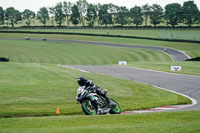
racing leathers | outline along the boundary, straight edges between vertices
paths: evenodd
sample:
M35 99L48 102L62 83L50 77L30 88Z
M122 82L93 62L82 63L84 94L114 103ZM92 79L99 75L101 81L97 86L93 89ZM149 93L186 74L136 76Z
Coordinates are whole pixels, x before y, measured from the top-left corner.
M106 99L106 102L107 100L109 104L111 104L111 100L106 96L107 90L104 90L99 87L92 82L91 80L88 80L86 81L84 86L80 86L77 91L77 95L78 94L83 91L81 90L83 89L87 89L91 91L93 93L98 93L96 94L100 95ZM98 103L98 99L95 98L91 100L97 105L97 114L101 114L102 112L101 107L100 109L100 104Z

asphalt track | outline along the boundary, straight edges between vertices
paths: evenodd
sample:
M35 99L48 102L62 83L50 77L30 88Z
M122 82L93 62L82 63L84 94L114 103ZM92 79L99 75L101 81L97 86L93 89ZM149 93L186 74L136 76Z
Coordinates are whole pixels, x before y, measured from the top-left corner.
M194 100L193 103L194 105L187 108L179 109L182 110L200 110L200 76L187 75L181 74L177 74L164 72L149 70L145 69L135 68L111 66L96 66L76 65L65 65L65 67L68 67L76 69L87 72L101 74L127 79L137 81L143 83L148 84L176 92L183 94L190 97Z
M123 44L111 43L99 42L89 41L73 40L69 40L53 39L45 39L45 41L49 41L62 42L75 43L89 45L102 45L109 46L120 47L137 48L141 48L153 50L156 50L164 52L169 55L172 59L174 61L183 61L191 58L190 57L190 56L185 53L181 51L170 48L161 47L149 46L145 46L129 44ZM9 40L24 40L24 38L0 38L0 39ZM44 39L42 39L32 39L30 40L40 41Z

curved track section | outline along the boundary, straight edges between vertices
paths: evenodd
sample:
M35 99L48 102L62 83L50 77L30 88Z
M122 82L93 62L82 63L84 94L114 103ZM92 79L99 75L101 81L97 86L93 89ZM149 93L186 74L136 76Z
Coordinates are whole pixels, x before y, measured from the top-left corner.
M87 41L71 40L60 40L50 39L47 41L60 41L65 42L76 43L83 44L98 45L104 45L109 46L122 47L137 48L141 48L154 50L158 50L164 52L165 52L175 61L182 61L186 60L190 58L188 54L187 56L187 54L177 50L170 48L159 47L151 46L142 46L130 44L125 44L109 43L99 42Z
M200 110L200 76L187 75L181 74L176 74L151 70L136 68L123 67L103 66L88 66L68 65L63 65L63 66L72 68L80 70L82 70L85 72L89 72L94 73L107 75L126 79L133 80L143 83L152 85L157 87L164 88L168 90L182 94L192 98L196 103L193 103L194 106L191 106L187 108L183 108L179 110Z
M79 44L96 45L102 45L109 46L120 47L137 48L142 48L146 49L157 50L167 53L173 60L174 61L184 61L191 58L190 57L190 56L185 53L178 50L177 50L170 48L161 47L149 46L144 46L129 44L125 44L109 43L100 42L88 41L72 40L68 40L52 39L48 39L46 40L45 38L45 41L49 41L62 42L77 43ZM19 38L0 38L0 39L11 40L23 40L25 39ZM32 39L30 40L40 41L44 41L44 39Z

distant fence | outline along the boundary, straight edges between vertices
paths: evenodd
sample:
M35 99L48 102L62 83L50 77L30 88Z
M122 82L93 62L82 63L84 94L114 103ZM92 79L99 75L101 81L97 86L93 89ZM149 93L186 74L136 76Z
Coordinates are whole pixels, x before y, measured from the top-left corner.
M122 29L126 30L133 29L138 30L136 29L141 30L152 30L150 29L154 30L159 29L157 30L162 29L167 29L171 30L173 29L177 30L175 29L183 30L187 29L188 31L188 29L193 30L200 30L200 26L192 26L194 27L182 26L173 27L167 26L159 26L155 27L151 26L137 26L139 27L133 26L122 26L124 27L118 26L107 26L109 27L101 26L96 26L92 27L86 26L59 26L61 27L57 26L33 26L27 27L29 26L13 27L14 28L5 26L4 27L0 27L0 29L10 30L25 29L119 29L124 30Z

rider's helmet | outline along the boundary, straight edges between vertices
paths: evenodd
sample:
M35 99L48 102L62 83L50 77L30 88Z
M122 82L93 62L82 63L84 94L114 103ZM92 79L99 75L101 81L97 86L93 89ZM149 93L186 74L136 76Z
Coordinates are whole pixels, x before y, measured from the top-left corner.
M81 86L85 86L87 80L84 76L80 76L77 80L77 81L80 87Z

